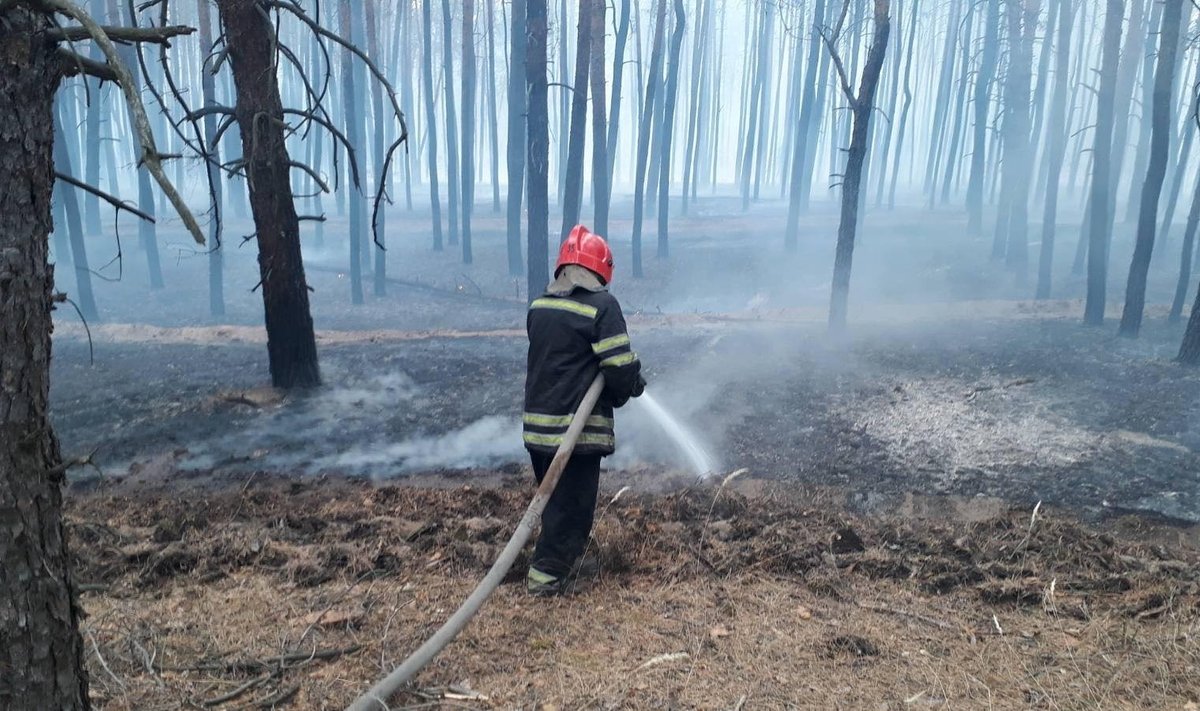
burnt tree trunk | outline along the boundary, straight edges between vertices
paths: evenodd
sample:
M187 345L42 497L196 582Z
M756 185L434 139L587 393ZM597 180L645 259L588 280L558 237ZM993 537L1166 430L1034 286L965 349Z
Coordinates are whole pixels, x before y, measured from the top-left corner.
M1136 337L1139 333L1144 313L1146 285L1155 238L1161 194L1166 172L1172 127L1172 100L1183 0L1165 0L1164 13L1154 81L1151 148L1147 174L1143 188L1135 247L1127 283L1125 302L1119 332L1121 336Z
M1031 128L1031 94L1033 63L1033 41L1040 13L1040 0L1010 0L1006 11L1010 45L1010 61L1004 89L1005 117L1005 129L1004 190L1008 209L1005 248L1006 266L1018 274L1018 279L1024 280L1028 265L1028 212L1030 175L1033 171Z
M658 191L658 202L657 257L661 259L669 258L669 193L676 106L678 91L678 83L682 43L684 38L686 18L683 0L674 0L675 21L671 39L670 64L664 89L664 111L660 144L661 158Z
M594 210L593 227L596 233L605 237L608 233L609 214L611 195L611 176L609 172L609 156L607 140L606 118L604 31L606 0L591 0L591 65L589 75L591 89L593 146L592 159L593 206Z
M528 152L527 156L528 174L528 197L527 296L530 303L541 294L550 281L548 258L549 217L548 204L549 193L548 172L549 157L547 51L548 27L547 0L527 0L527 52L524 58L528 100Z
M423 75L424 85L423 96L426 119L426 155L427 153L433 232L433 249L440 252L443 248L443 237L437 156L438 148L437 123L435 95L436 88L433 75L432 15L431 0L422 0L423 48Z
M284 119L272 49L272 29L257 0L217 0L236 89L236 115L243 144L251 206L259 251L258 258L268 340L269 363L273 386L283 388L318 386L320 377L299 236L299 228L289 174L289 158L285 142ZM355 253L352 264L358 261Z
M493 210L493 214L499 214L500 210L499 155L498 116L496 82L497 69L496 63L494 2L486 2L487 41L488 53L488 70L487 85L489 112L488 131L491 154L490 168Z
M880 74L884 64L890 31L889 0L874 0L874 35L863 70L860 85L856 95L852 95L848 86L843 87L853 111L853 124L841 199L841 211L835 258L829 320L830 329L835 332L843 331L847 322L848 299L854 246L857 228L863 168L868 148L868 139Z
M528 104L528 89L526 85L527 35L526 16L526 0L513 0L510 32L508 92L507 103L507 177L506 226L508 267L510 276L518 276L523 272L521 241L521 209L525 183L526 127Z
M642 225L644 217L645 183L647 168L650 138L654 122L654 108L662 62L664 26L666 15L666 0L658 0L657 4L655 29L649 70L646 82L645 104L641 116L638 138L634 191L634 210L632 240L632 271L634 278L642 278L643 272L641 249L642 245Z
M462 110L462 162L460 174L461 178L462 234L462 258L465 265L473 263L471 221L474 198L475 165L476 63L474 47L474 17L475 5L474 0L462 0L462 55L463 59L461 92Z
M579 0L579 7L577 31L577 51L572 84L567 158L562 198L562 227L560 231L560 241L565 240L573 226L578 222L582 200L587 116L587 87L588 81L591 29L589 17L590 0Z
M991 84L996 72L999 38L1000 9L999 0L988 0L983 43L974 91L974 129L972 157L967 191L968 229L972 234L981 234L983 227L983 203L988 133Z
M0 648L0 707L14 711L77 710L89 709L87 676L62 512L63 469L58 443L48 416L54 270L47 260L54 175L53 151L54 137L53 103L64 69L53 44L42 34L51 29L50 16L20 4L4 11L0 26L0 155L0 275L0 439L0 611L3 644Z
M1042 237L1039 259L1039 268L1036 295L1036 299L1048 299L1051 294L1058 202L1062 179L1061 175L1067 147L1067 103L1070 80L1070 46L1074 15L1073 0L1059 0L1059 19L1055 71L1055 81L1048 130L1048 153Z
M1108 220L1111 170L1115 116L1115 98L1120 55L1124 8L1124 0L1108 0L1104 29L1102 68L1100 73L1096 123L1094 131L1093 164L1089 227L1085 236L1088 241L1087 260L1087 291L1084 320L1087 325L1102 325L1105 318L1110 225Z

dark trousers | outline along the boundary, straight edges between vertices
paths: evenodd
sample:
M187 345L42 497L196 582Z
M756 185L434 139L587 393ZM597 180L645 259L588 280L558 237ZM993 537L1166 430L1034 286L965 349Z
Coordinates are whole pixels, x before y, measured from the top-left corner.
M575 455L569 459L563 474L542 515L542 526L531 563L539 571L558 577L567 575L576 561L583 554L592 529L597 498L601 460L600 455ZM530 452L532 463L537 482L541 483L553 459L552 455Z

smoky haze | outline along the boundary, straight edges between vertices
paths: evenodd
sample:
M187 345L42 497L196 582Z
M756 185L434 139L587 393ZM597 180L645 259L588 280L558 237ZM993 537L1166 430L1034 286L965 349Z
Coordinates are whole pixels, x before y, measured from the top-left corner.
M1086 507L1148 509L1187 519L1199 515L1197 380L1175 365L1195 290L1196 158L1197 13L1191 2L1129 0L1115 19L1106 5L1081 0L944 2L654 0L650 2L550 4L546 56L540 61L514 32L513 2L477 9L464 34L461 3L323 3L316 21L361 46L380 74L335 43L319 43L295 15L279 11L278 35L292 50L277 71L286 117L294 206L302 220L299 238L323 385L271 396L263 290L273 288L242 165L246 139L224 111L187 122L187 111L236 103L234 76L210 57L213 30L173 39L163 68L156 49L144 48L151 123L171 177L203 224L210 245L198 248L165 201L144 186L124 108L112 87L67 80L56 107L63 153L58 168L158 216L152 226L59 183L52 243L58 283L87 315L97 362L89 367L87 335L69 305L56 311L54 409L66 450L97 455L115 474L167 455L182 469L341 473L386 478L431 471L513 468L526 462L520 439L525 303L544 288L563 224L602 224L617 257L614 283L656 399L703 442L723 473L737 468L819 484L1070 501ZM694 466L641 403L618 413L619 452L607 462L611 470L692 473ZM212 135L221 125L217 202L193 134ZM581 53L579 23L603 5L601 31ZM202 25L194 6L172 6L172 24ZM408 141L388 156L402 129L389 95L403 113ZM836 315L840 285L849 305L843 329Z

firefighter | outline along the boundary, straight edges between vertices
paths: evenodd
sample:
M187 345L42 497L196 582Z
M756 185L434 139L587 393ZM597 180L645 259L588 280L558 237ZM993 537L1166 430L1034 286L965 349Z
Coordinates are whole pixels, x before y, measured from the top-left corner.
M528 593L540 596L562 595L590 536L597 497L601 459L615 451L613 410L642 394L645 384L637 354L632 350L621 308L607 288L613 273L613 254L604 239L578 224L561 246L554 279L543 296L532 301L527 317L529 345L522 435L539 485L568 429L574 411L597 374L605 374L605 387L595 411L590 415L559 483L542 514L542 528L527 576Z

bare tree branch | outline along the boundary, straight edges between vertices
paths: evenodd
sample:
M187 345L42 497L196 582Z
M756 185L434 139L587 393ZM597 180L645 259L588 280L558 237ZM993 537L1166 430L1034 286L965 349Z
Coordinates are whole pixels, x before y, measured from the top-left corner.
M68 77L77 74L83 74L97 78L103 81L117 82L118 77L115 71L105 63L88 58L61 47L57 51L60 57L71 64L75 74L67 71Z
M151 28L102 26L101 28L110 39L117 43L152 43L169 46L169 40L174 37L191 34L195 28L184 26L172 26ZM57 41L78 41L92 38L86 27L80 26L71 26L46 30L46 35Z
M205 244L205 237L196 219L164 172L143 103L135 90L135 85L129 70L121 60L115 46L103 29L90 15L70 0L39 0L45 5L77 21L85 28L104 54L110 66L116 73L134 124L140 147L139 163L144 164L169 200L198 244Z
M55 171L56 178L76 188L99 197L114 207L119 211L123 210L151 223L156 222L154 217L135 207L129 202L80 181L71 176Z

